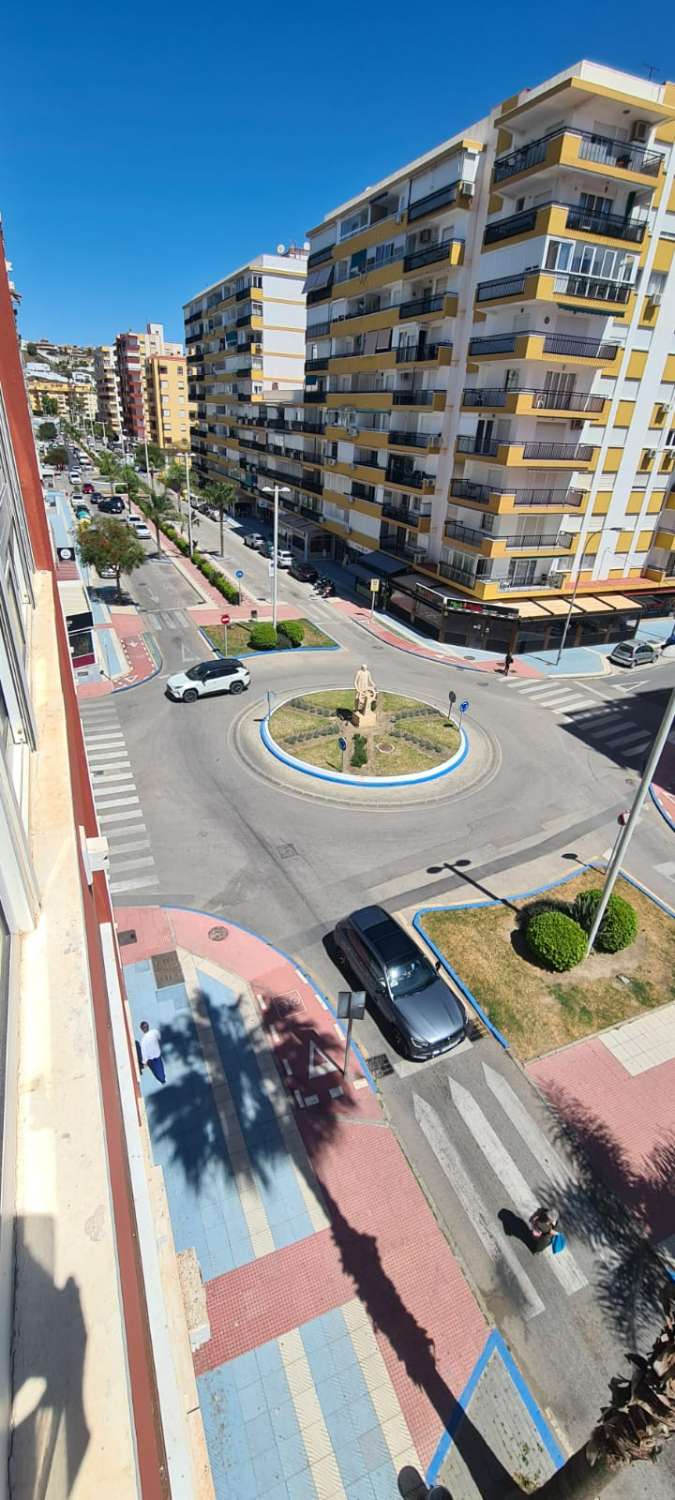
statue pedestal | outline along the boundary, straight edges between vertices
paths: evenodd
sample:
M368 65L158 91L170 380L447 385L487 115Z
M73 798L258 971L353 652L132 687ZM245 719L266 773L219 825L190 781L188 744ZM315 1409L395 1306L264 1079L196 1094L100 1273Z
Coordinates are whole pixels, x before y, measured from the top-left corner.
M362 711L353 711L351 720L352 726L360 731L376 727L377 719L376 711L373 707L369 706Z

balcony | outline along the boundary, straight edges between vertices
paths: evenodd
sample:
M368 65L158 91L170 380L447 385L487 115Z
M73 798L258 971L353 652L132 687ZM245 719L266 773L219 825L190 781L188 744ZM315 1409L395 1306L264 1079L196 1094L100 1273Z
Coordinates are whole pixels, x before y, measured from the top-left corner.
M334 246L328 245L319 250L312 252L309 256L307 262L307 269L310 270L319 265L331 259Z
M499 300L515 296L522 296L525 291L527 277L527 273L524 271L508 276L494 279L479 283L476 289L476 303L492 300Z
M482 548L484 541L493 539L490 530L470 527L458 522L446 521L444 528L444 534L448 539L457 540L473 547Z
M485 247L533 231L537 222L538 207L533 207L527 210L510 215L487 226L484 233L483 242Z
M318 494L323 493L323 484L322 480L308 473L303 472L301 479L294 481L303 489Z
M380 544L382 548L392 555L401 557L414 563L420 564L422 560L420 553L420 549L413 543L409 543L400 539L398 535L394 536L383 535L380 539Z
M484 356L492 356L502 354L511 354L515 351L517 337L514 333L475 338L470 339L468 348L469 356L479 357Z
M314 391L305 389L303 395L303 401L306 403L317 403L325 401L326 396L326 392L323 390Z
M409 318L419 318L428 314L442 311L445 298L445 292L437 295L419 297L402 302L399 306L399 320L403 321Z
M444 578L458 583L469 590L474 589L477 581L477 574L475 569L470 567L466 569L457 564L444 561L440 561L438 567L439 574ZM490 575L481 575L481 582Z
M506 354L519 359L540 359L546 356L555 356L568 361L592 361L600 365L611 364L616 360L620 346L607 341L564 334L549 333L536 330L523 331L473 338L469 341L469 358L500 358Z
M554 235L569 230L630 243L642 244L647 228L646 220L617 214L598 212L578 205L562 203L554 199L549 202L538 204L518 213L509 215L487 225L483 239L483 244L485 248L525 235Z
M388 435L389 446L397 446L427 450L433 447L437 447L440 441L440 437L436 435L423 433L412 433L390 429Z
M450 206L456 201L458 185L458 180L422 197L408 206L407 217L408 223L414 222L432 213L438 212L443 207Z
M439 391L435 392L421 388L410 387L412 388L398 390L393 393L393 406L410 407L426 407L438 411L442 411L445 403L445 391Z
M633 285L626 281L619 281L573 272L552 271L544 267L532 267L521 272L479 283L476 290L476 303L499 302L515 298L531 301L555 301L561 296L610 304L614 307L627 306L634 291Z
M415 345L399 345L395 351L397 365L404 364L437 363L442 366L450 363L452 344L448 341L439 341L435 343L423 343Z
M599 301L621 306L626 306L635 288L629 283L616 281L575 273L562 273L556 271L553 275L554 293L591 301Z
M469 388L464 389L462 397L462 408L466 410L479 409L503 409L513 414L526 414L530 412L544 411L575 416L579 414L601 414L606 406L606 397L576 390L564 391L542 388L514 387L507 389L501 387Z
M591 461L596 450L593 446L586 444L573 444L529 441L523 444L523 459L540 462L552 461L581 464L585 464Z
M406 465L405 461L399 462L390 460L383 475L384 484L394 484L403 488L421 491L428 490L433 490L435 481L432 476L427 475L422 472Z
M498 439L480 442L473 436L468 436L459 435L456 441L456 452L484 458L495 458L501 445Z
M329 364L329 356L316 357L318 358L309 359L305 361L305 368L307 372L327 371Z
M604 361L614 361L619 351L619 345L599 340L561 334L551 334L545 333L544 338L543 354L551 354L572 359L584 359Z
M619 170L650 179L658 177L663 159L660 153L648 150L636 144L562 125L556 130L496 159L493 171L493 180L495 184L508 180L541 165L581 165L585 162L611 170Z
M453 265L460 265L463 259L464 247L463 241L450 239L440 241L421 250L406 254L403 260L403 269L404 275L429 265L450 260Z
M639 244L643 242L647 227L646 221L633 219L610 213L595 212L580 206L569 205L567 209L566 227L570 229Z
M382 516L407 526L417 528L431 517L431 503L426 503L414 508L407 505L398 505L388 501L382 504Z
M502 501L511 501L515 507L538 507L547 506L562 510L581 508L588 492L577 488L557 487L541 487L505 488L490 484L480 483L463 478L452 477L449 486L449 498L451 503L457 499L480 504L494 504L498 507Z
M561 533L547 534L542 531L531 535L512 535L500 536L495 539L502 543L507 551L569 551L574 542L574 538L568 533Z
M331 330L331 323L329 319L328 321L313 324L306 327L306 338L307 342L311 342L321 337L328 336Z

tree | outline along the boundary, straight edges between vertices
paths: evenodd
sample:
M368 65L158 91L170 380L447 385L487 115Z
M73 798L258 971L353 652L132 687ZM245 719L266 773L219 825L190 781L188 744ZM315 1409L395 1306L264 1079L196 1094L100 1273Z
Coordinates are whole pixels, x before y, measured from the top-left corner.
M52 441L56 439L57 435L57 428L55 424L51 422L40 423L38 430L38 436L41 441Z
M164 481L165 487L173 492L178 497L182 497L186 486L186 480L185 465L178 460L173 460L167 468L164 477Z
M208 502L218 513L220 533L220 554L222 557L224 550L224 516L233 505L236 495L236 490L234 484L223 481L213 481L208 484L205 491Z
M147 446L147 460L150 471L158 472L162 470L164 466L164 455L162 449L155 443L148 441ZM146 459L145 454L145 445L141 443L136 445L134 453L135 461L138 466L145 466Z
M125 464L120 467L118 473L118 478L121 485L126 491L130 499L136 500L140 491L140 482L133 466L129 464Z
M178 515L171 496L166 490L157 494L153 494L146 502L144 508L148 519L154 524L156 532L157 550L158 555L161 554L160 525L164 525L178 519Z
M56 416L59 410L57 398L44 393L40 397L40 405L41 413L45 415Z
M68 461L68 451L66 447L61 445L53 445L46 450L44 457L45 462L56 467L65 467Z
M120 583L121 575L130 573L141 565L147 559L143 547L127 523L113 516L102 516L91 522L83 522L78 529L78 543L81 560L86 564L95 568L97 572L110 568L114 570L118 598L121 592Z
M37 345L33 342L28 342L26 347L26 351L29 357L34 358L37 356Z
M120 470L120 466L118 460L111 454L104 452L98 457L98 468L101 476L110 480L110 492L113 493L113 482L118 477Z

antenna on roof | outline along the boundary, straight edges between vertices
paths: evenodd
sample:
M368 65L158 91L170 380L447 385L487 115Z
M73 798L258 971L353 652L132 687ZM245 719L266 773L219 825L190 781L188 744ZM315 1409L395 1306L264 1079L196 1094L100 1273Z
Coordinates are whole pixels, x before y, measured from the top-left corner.
M276 248L276 253L279 255L285 255L286 247L284 243L279 243Z

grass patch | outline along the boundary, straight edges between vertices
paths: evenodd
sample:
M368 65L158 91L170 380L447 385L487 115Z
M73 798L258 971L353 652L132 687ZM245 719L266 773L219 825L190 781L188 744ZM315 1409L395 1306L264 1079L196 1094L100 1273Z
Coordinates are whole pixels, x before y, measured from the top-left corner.
M354 765L352 761L355 731L350 721L354 703L354 691L348 688L313 693L292 700L273 712L270 726L273 737L280 746L299 759L319 768L340 771L344 768L337 738L342 734L348 741L344 764L346 773L383 777L398 776L431 769L452 757L460 743L457 727L450 725L443 714L415 700L391 693L381 693L378 698L378 727L366 729L367 758ZM397 721L396 714L407 710L415 713ZM319 735L318 730L333 728L334 734Z
M430 912L423 919L424 930L448 960L522 1060L527 1060L675 999L675 922L639 891L620 879L615 889L635 906L640 927L634 944L616 954L593 954L567 975L544 972L526 953L514 910L502 904L486 908ZM574 878L559 888L560 900L572 901L579 892L602 884L596 870ZM518 908L532 904L528 901L513 903Z
M203 627L205 635L215 649L224 654L234 656L252 650L249 639L251 626L250 622L238 622L227 627L216 625ZM304 628L303 647L335 647L335 641L316 626L312 621L302 618L300 622ZM276 650L300 649L291 647L289 640L280 632ZM264 651L256 651L255 655L264 655Z

